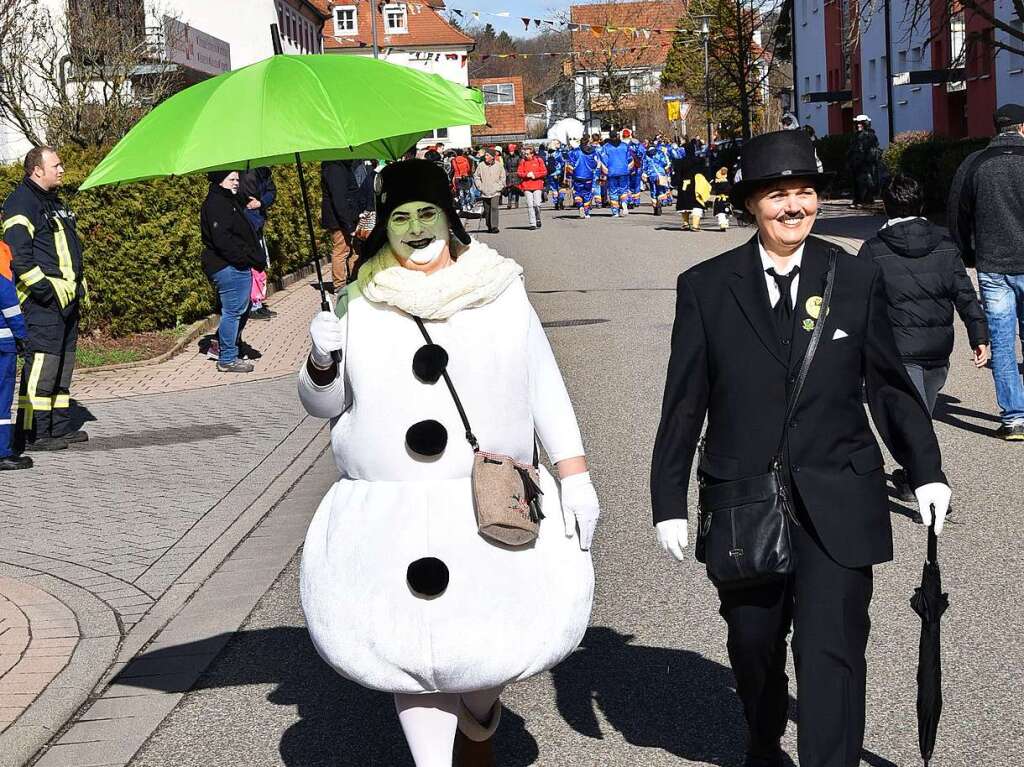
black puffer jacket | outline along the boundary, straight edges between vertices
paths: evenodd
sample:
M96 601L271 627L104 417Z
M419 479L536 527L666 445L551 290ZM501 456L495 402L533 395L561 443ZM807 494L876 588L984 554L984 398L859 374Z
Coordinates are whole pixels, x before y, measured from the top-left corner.
M882 269L888 300L888 313L893 326L897 346L903 360L927 367L947 365L954 345L953 304L966 326L972 348L990 342L986 319L956 247L945 231L921 217L882 228L876 236L866 241L859 252L860 257L873 259Z
M202 205L200 219L201 235L204 248L200 259L206 276L211 279L215 273L229 265L242 269L266 269L265 257L251 225L237 196L219 185L211 184L206 199Z

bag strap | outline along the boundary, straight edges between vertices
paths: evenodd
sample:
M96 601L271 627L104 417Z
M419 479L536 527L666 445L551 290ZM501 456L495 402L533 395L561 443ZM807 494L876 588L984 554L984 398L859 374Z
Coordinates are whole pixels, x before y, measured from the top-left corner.
M462 404L449 375L446 369L442 369L442 375L456 407L465 429L465 436L474 452L479 451L479 444L473 432ZM424 338L428 344L434 344L421 319L414 315L413 317Z
M819 314L819 318L814 329L801 365L800 371L787 404L786 415L783 424L783 431L773 465L777 466L781 465L782 455L788 435L787 427L796 409L810 367L820 342L834 287L838 251L834 248L829 249L829 262L825 289Z
M477 439L473 433L463 406L447 370L443 368L442 376L450 393L466 431L466 438L475 453L480 449ZM427 343L434 344L420 317L412 316ZM533 439L533 465L536 469L539 465L539 449L536 438Z

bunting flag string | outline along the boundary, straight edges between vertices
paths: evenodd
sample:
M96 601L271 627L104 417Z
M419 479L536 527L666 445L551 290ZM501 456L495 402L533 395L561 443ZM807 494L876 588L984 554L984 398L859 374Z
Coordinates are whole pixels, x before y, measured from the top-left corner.
M461 59L462 66L466 66L466 61L470 55L475 59L481 61L492 59L515 59L535 57L574 57L593 55L603 55L629 53L637 53L644 50L650 49L671 47L671 43L656 44L618 48L566 51L526 52L517 52L478 54L470 54L440 53L416 51L410 53L410 60L419 62Z
M674 34L678 33L699 34L696 29L674 28L662 28L631 26L598 25L554 19L531 17L519 17L524 26L524 31L528 31L531 23L538 29L543 25L565 27L571 32L591 32L596 38L604 34L624 34L631 37L649 39L652 34ZM445 10L463 19L468 15L479 21L482 16L502 18L510 18L512 13L508 11L492 12L447 6L446 8L434 10ZM415 3L406 3L410 6L418 6L421 10L423 5Z

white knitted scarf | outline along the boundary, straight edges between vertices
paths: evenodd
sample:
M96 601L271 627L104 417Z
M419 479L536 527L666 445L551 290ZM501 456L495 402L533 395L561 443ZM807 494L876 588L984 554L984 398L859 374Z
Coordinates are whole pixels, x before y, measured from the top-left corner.
M411 315L430 320L445 320L460 310L486 305L499 296L511 283L523 274L522 267L512 259L504 257L488 246L473 240L450 266L429 274L402 267L388 244L360 268L358 276L359 289L362 296L368 300L393 306Z

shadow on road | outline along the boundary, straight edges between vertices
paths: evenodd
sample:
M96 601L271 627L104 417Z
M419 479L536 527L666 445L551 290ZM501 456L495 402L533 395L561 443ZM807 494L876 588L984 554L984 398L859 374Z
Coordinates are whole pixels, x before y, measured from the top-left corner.
M76 430L83 429L88 422L94 422L97 420L95 416L88 408L76 399L71 399L69 415L71 430Z
M605 719L630 745L660 749L686 760L730 767L743 765L745 724L731 669L690 651L632 644L634 637L606 627L593 627L588 630L580 649L552 671L559 713L573 729L586 736L601 739L603 735L595 711L599 709Z
M933 416L935 420L962 430L999 440L992 426L980 425L963 419L969 418L997 425L1001 422L998 416L963 407L958 407L962 400L945 394L939 394Z
M119 677L119 683L171 692L194 691L259 684L277 685L265 698L272 704L295 708L298 719L282 733L279 748L282 761L290 767L334 767L338 765L413 765L398 722L392 696L362 687L341 677L318 657L305 628L290 626L263 630L239 631L224 645L224 635L204 641L180 645L140 655L130 667L141 675ZM526 730L524 720L508 708L503 713L496 743L501 765L524 767L535 763L539 754L537 742ZM216 655L216 661L193 683L179 672L190 658Z

